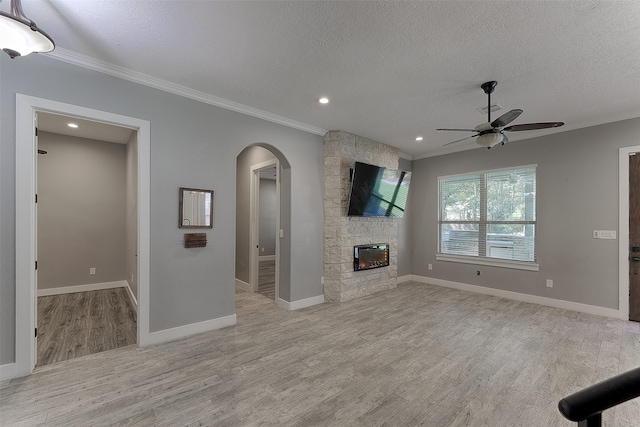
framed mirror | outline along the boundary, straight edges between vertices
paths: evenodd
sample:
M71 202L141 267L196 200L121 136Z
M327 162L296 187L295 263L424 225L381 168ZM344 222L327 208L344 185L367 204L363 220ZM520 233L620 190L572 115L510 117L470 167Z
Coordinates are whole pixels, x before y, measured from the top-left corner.
M185 188L181 187L179 197L179 228L213 228L213 191L209 190L189 188Z

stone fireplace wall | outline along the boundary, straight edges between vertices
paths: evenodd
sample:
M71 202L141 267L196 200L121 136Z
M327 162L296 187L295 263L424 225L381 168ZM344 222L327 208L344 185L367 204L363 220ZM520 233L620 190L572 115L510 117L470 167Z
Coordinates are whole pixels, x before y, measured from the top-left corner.
M340 302L364 296L384 290L392 289L397 286L397 220L390 218L347 217L347 212L350 187L350 171L356 161L396 169L398 168L399 154L398 149L384 144L342 131L330 131L324 137L324 273L325 281L324 288L325 302ZM374 243L389 243L390 266L362 271L355 271L353 266L354 246Z

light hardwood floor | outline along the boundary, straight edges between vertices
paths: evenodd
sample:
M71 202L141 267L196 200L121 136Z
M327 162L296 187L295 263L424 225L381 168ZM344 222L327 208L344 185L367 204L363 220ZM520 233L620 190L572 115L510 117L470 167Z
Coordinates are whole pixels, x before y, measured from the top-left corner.
M108 289L38 297L38 328L37 365L41 366L99 352L135 344L137 331L136 315L124 287Z
M258 293L259 293L271 299L271 300L275 300L275 260L269 260L267 261L259 261L258 284Z
M398 289L339 304L325 304L291 312L278 308L275 303L256 293L237 292L238 325L150 348L127 347L37 368L32 376L0 383L0 406L2 425L99 426L109 425L164 426L415 426L576 426L562 417L556 407L560 398L595 382L640 365L640 324L410 282L399 285ZM637 426L640 419L640 399L603 413L606 427Z

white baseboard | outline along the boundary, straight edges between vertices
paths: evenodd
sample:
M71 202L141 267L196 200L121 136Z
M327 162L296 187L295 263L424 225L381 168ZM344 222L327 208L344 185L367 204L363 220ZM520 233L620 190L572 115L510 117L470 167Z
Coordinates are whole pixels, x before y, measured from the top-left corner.
M235 285L239 288L248 292L253 292L249 283L248 283L236 278L235 281Z
M132 290L128 281L125 280L124 283L125 283L125 287L126 289L135 312L138 313L138 306L137 299Z
M620 318L619 310L562 300L503 290L456 282L422 276L412 275L411 280L416 282L429 284L471 292L494 296L508 299L537 304L551 307L570 310L599 316L615 318Z
M275 255L266 255L264 256L259 256L258 259L260 261L275 261L276 257Z
M285 309L290 311L304 308L324 303L324 295L317 296L304 299L291 302L288 302L282 299L277 298L276 302L278 306Z
M8 364L0 365L0 381L9 380L20 376L24 376L18 373L17 368L18 368L17 363L10 363ZM23 375L29 375L27 373Z
M410 275L404 275L406 276L401 276L397 277L397 284L408 282L412 280L412 276Z
M37 296L44 296L64 294L99 290L116 288L121 287L129 287L125 280L118 281L98 283L78 285L54 288L38 289Z
M234 326L236 323L236 314L232 315L191 324L150 333L144 343L142 343L140 347L160 344L185 338L198 334L215 330L230 326Z

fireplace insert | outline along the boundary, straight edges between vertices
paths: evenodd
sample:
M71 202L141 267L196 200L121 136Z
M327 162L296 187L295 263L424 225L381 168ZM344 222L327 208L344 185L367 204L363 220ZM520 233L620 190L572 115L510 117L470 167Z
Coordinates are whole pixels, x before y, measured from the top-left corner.
M384 267L389 265L389 243L380 243L378 244L358 245L354 247L354 271L357 271L376 268Z

